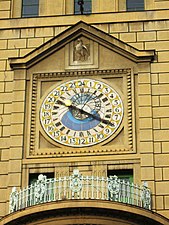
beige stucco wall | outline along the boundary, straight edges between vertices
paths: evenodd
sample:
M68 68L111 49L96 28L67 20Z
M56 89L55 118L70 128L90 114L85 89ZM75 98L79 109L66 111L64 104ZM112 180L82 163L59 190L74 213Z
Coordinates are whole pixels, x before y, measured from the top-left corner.
M146 180L153 193L153 210L167 217L169 216L169 137L169 118L168 114L169 106L169 24L168 16L169 12L169 1L146 1L146 7L153 10L148 12L124 13L126 12L115 13L86 15L82 16L53 16L49 18L11 19L4 18L20 17L19 11L12 11L15 6L10 0L0 0L0 35L0 139L0 217L8 213L8 206L9 192L13 186L19 187L25 183L26 175L22 176L22 169L25 169L22 163L23 153L23 140L25 100L25 96L26 74L15 76L15 80L7 58L23 56L76 23L81 20L92 25L140 50L145 50L156 49L156 56L155 60L150 67L143 63L138 69L141 74L136 79L135 91L138 102L138 125L137 134L138 148L141 152L136 156L140 161L141 165L135 165L136 169L140 175L139 182ZM92 169L86 163L82 163L78 166L84 174L91 173ZM55 7L63 12L73 13L64 0L65 7L62 5ZM94 4L93 10L99 11L107 11L101 0L100 5ZM122 156L116 156L114 160L118 165L122 159ZM60 14L51 9L47 9L47 14ZM112 1L115 6L118 12L118 2ZM130 157L126 157L126 164L130 163ZM42 165L45 167L49 166L45 161ZM35 168L30 166L31 171L36 171ZM75 164L72 158L70 166ZM61 170L60 174L69 173ZM56 170L52 165L53 161L49 165ZM103 165L102 171L106 169ZM136 158L133 154L132 159ZM45 14L42 7L43 15ZM64 166L69 159L66 160ZM38 161L34 160L34 164Z

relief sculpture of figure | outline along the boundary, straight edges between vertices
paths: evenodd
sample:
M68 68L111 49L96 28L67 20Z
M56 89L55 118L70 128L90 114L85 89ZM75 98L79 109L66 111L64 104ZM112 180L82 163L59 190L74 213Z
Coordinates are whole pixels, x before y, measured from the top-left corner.
M75 46L75 61L87 61L89 56L89 52L87 47L85 46L87 45L84 45L82 40L79 38L78 37L77 42Z

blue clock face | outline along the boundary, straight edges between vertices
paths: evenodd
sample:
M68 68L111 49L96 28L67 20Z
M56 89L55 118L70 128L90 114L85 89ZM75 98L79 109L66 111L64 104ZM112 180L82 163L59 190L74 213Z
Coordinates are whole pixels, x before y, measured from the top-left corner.
M73 147L82 147L94 145L104 141L114 134L120 125L123 117L123 104L121 98L117 92L111 87L105 83L99 80L85 79L79 79L68 81L54 88L44 99L40 109L40 120L42 127L49 137L55 141L61 144Z

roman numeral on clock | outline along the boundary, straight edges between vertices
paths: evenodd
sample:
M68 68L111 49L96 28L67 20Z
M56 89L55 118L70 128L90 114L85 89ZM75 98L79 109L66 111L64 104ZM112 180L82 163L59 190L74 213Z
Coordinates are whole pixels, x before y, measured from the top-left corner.
M108 100L106 97L101 100L104 102L108 101Z
M90 136L91 136L91 134L88 130L87 132L87 135Z
M70 133L70 129L66 131L67 136L69 133Z
M112 112L112 109L108 109L108 110L105 111L107 112Z
M53 108L55 110L59 109L59 106L54 105Z
M111 118L111 115L109 114L104 117L106 118Z
M100 98L104 95L101 93L96 97Z
M97 126L103 129L105 127L101 124L100 124Z
M60 128L60 131L62 131L66 128L64 126Z
M60 123L62 122L58 122L54 124L56 125L54 126L58 127L63 124Z
M79 136L82 137L84 137L84 133L83 132L79 132Z
M52 112L52 115L57 115L57 112Z

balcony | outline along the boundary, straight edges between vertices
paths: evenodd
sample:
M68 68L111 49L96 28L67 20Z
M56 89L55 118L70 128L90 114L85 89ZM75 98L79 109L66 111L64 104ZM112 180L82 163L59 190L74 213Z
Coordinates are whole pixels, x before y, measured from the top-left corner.
M25 188L23 190L17 191L14 186L10 195L10 201L9 205L10 213L32 206L44 203L66 200L101 200L108 201L119 202L131 205L139 206L139 207L151 210L151 193L146 184L144 183L142 186L136 185L127 181L120 179L116 176L104 177L82 176L76 168L71 176L67 177L62 177L58 178L48 179L44 175L40 174L36 183Z

